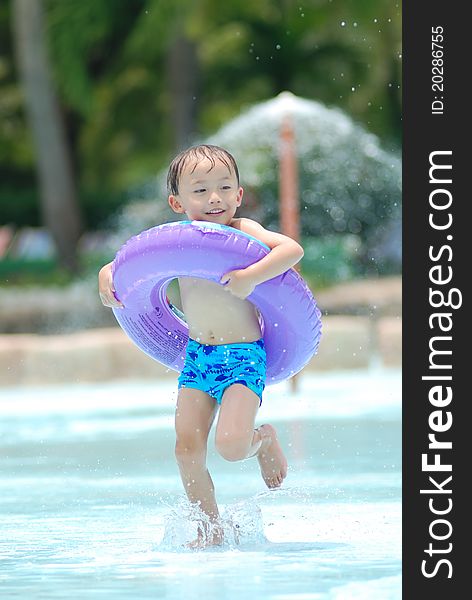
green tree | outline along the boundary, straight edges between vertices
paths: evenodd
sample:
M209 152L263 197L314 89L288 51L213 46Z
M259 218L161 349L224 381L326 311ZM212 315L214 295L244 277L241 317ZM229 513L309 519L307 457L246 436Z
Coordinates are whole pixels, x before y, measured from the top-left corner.
M202 16L199 26L199 50L204 73L202 107L202 123L205 128L216 129L228 118L238 113L243 105L267 99L285 90L343 108L354 118L364 122L374 133L399 141L401 38L401 11L390 0L340 1L332 2L281 0L262 0L256 3L242 3L235 0L220 5L214 0L205 0L206 15L213 14L212 20Z
M181 147L208 136L248 106L268 99L286 88L300 96L318 100L330 106L338 106L393 145L400 142L401 95L399 90L401 69L401 29L400 6L388 0L304 0L261 0L257 2L200 0L44 0L52 72L82 203L89 198L100 198L105 211L107 200L149 179ZM18 90L11 72L8 39L0 35L0 114L7 114L8 126L0 130L3 182L31 188L32 153L29 142L30 137L21 115ZM0 34L5 13L13 3L0 6Z
M24 93L26 109L36 150L36 163L41 195L41 205L44 222L50 231L56 244L60 263L73 273L78 270L76 247L81 231L81 220L78 208L75 185L66 137L50 71L44 35L43 8L41 0L14 0L12 15L13 19L12 23L19 71Z

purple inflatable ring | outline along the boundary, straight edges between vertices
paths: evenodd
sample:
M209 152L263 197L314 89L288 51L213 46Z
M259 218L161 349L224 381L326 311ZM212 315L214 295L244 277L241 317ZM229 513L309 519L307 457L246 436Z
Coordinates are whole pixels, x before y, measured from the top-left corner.
M165 294L169 281L181 276L201 277L219 283L221 276L228 271L244 268L264 257L271 250L255 238L230 227L203 221L180 221L151 228L128 240L117 253L112 266L113 279L117 296L126 308L113 310L118 323L130 338L143 352L171 369L182 371L188 337L188 325L170 305ZM273 384L289 378L301 370L316 352L321 334L320 312L309 288L295 270L291 269L281 275L258 285L248 299L260 310L262 331L267 353L267 384Z

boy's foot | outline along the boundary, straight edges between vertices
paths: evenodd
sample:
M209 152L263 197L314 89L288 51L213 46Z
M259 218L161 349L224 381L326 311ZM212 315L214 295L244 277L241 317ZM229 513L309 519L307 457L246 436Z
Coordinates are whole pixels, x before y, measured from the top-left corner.
M211 534L205 536L199 528L198 535L196 539L186 544L187 548L195 550L204 549L208 547L215 546L219 546L223 544L223 530L219 527L215 527Z
M262 444L257 454L262 476L266 484L270 488L276 488L280 486L287 474L287 461L278 440L275 428L269 424L265 424L258 428L262 438Z

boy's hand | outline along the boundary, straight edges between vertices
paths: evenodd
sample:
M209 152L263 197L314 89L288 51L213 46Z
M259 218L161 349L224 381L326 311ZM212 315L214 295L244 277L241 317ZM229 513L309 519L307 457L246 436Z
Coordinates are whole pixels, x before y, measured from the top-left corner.
M109 263L100 269L98 278L99 280L99 295L103 305L108 307L117 308L124 308L124 305L115 297L114 292L116 291L113 285L111 263Z
M252 293L256 286L256 284L252 278L245 270L241 269L228 272L221 277L220 282L221 284L225 284L225 290L230 292L235 296L241 299L244 299Z

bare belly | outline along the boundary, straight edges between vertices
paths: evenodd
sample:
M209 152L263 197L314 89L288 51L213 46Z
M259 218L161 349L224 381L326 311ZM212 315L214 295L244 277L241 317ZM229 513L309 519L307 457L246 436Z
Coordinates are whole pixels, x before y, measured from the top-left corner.
M219 345L228 343L249 342L257 340L262 336L256 307L248 301L240 299L225 291L223 286L202 278L182 277L179 281L182 308L189 326L189 336L203 344Z

